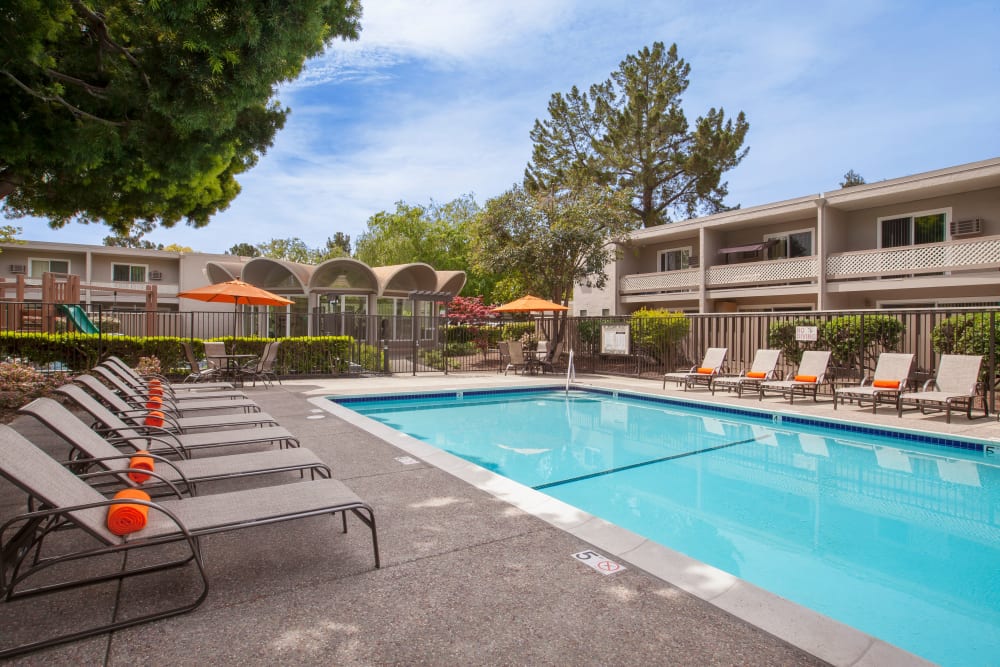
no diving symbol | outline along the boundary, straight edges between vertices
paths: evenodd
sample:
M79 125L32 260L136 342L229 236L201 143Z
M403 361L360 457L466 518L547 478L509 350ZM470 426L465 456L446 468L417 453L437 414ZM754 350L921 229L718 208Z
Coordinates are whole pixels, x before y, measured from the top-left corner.
M576 559L586 564L598 572L604 575L609 575L626 569L625 567L611 560L596 552L588 550L571 555Z

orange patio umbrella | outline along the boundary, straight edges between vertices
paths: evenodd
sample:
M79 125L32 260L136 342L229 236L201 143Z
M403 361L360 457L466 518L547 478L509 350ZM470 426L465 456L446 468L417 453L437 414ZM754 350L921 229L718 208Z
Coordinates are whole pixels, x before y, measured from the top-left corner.
M209 285L178 293L177 297L188 298L208 302L234 303L234 328L233 335L235 340L237 327L236 308L239 304L250 305L279 306L293 304L292 300L286 298L255 286L238 279Z
M493 312L533 312L556 311L568 311L567 307L531 295L527 295L516 300L492 309Z

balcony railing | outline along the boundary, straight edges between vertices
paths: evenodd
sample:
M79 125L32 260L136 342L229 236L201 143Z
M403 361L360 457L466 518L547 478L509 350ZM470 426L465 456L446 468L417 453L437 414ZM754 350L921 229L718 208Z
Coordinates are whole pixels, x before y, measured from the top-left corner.
M743 285L755 285L814 281L818 276L818 258L814 256L808 257L773 260L707 267L706 272L706 287L714 288Z
M634 274L623 277L620 282L620 289L623 294L696 291L699 285L700 269L684 269L664 272L640 274Z
M938 274L944 272L968 270L1000 270L1000 235L973 239L895 248L887 248L831 254L827 259L827 279L842 280L905 275ZM707 288L716 288L810 282L815 282L819 273L818 257L781 259L706 267L705 284ZM699 283L699 269L628 275L620 279L621 294L697 291Z
M941 243L831 254L827 260L827 278L833 280L907 274L925 274L974 269L988 270L1000 268L1000 235L969 240L952 241Z

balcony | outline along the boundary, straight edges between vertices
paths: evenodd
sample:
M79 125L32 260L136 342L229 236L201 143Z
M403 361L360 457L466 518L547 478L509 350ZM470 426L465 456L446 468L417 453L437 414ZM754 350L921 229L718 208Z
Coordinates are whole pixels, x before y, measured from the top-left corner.
M154 283L114 281L93 281L81 286L83 292L91 291L91 298L102 296L110 296L119 290L118 297L130 296L142 298L141 292L145 292L147 285L152 284L156 285L158 297L176 297L180 287L176 284L156 282Z
M684 269L673 271L627 275L620 280L620 291L622 295L650 293L694 292L698 290L700 282L700 269Z
M827 258L827 276L829 280L845 280L904 275L939 274L943 272L975 270L994 270L1000 268L1000 235L969 240L961 240L939 243L832 254Z
M814 256L808 257L770 260L737 264L711 266L706 269L706 287L714 288L812 282L818 278L818 258Z

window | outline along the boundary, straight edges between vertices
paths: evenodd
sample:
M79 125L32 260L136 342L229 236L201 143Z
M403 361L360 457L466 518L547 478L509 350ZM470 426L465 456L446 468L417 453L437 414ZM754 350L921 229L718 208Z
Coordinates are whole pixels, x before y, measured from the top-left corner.
M112 264L112 281L117 282L134 282L139 283L146 282L146 277L147 267L143 265Z
M814 235L812 229L805 229L764 235L764 241L772 240L776 242L768 250L770 259L778 259L802 257L808 257L815 254L813 242Z
M581 309L579 312L579 316L582 317L587 317L588 313L589 312L585 309Z
M662 251L658 254L660 272L688 269L692 248L689 246L670 249Z
M33 278L41 278L43 273L50 272L54 273L69 274L69 260L32 259L29 260L30 266L29 275Z
M947 239L947 227L950 216L950 210L932 211L878 219L878 239L880 248L887 248L943 242Z

